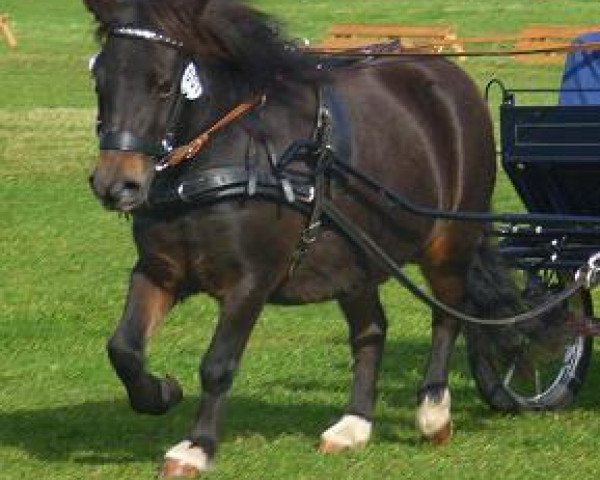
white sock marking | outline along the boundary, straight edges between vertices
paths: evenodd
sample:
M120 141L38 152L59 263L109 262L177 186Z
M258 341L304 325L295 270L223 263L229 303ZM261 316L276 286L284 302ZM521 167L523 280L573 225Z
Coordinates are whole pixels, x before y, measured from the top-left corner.
M368 441L370 437L372 429L372 423L359 416L353 415L344 415L341 420L324 432L321 437L322 441L334 444L340 447L349 448L360 446L364 446Z
M165 458L178 461L182 463L197 468L201 473L209 469L209 462L208 457L204 451L199 447L192 444L189 440L181 442L173 447L165 454Z
M416 423L417 427L424 437L432 437L450 422L450 414L451 400L449 391L446 387L440 403L435 403L434 400L426 396L423 401L419 406L416 413Z

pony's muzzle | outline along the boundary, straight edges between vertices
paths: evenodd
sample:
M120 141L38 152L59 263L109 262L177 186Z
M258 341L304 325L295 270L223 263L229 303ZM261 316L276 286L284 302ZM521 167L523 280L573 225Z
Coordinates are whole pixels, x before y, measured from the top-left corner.
M152 162L145 156L136 152L102 151L100 155L99 163L89 178L90 186L95 195L107 209L128 212L135 210L146 201L147 191L153 175Z

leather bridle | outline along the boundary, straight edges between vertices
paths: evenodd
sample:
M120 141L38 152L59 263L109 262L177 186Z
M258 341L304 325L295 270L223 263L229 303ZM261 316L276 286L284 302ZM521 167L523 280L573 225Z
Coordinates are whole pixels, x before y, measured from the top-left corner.
M178 146L174 145L175 136L174 132L186 99L182 93L178 92L177 98L171 108L167 123L166 134L159 143L136 135L127 131L102 131L102 118L98 118L98 126L99 146L100 150L135 152L150 156L156 160L156 170L160 171L195 157L208 142L213 134L227 126L265 101L265 95L259 95L234 107L221 118L185 145ZM146 29L125 26L112 29L109 34L113 36L131 38L157 43L169 48L182 49L184 45L178 40L169 37L161 33Z

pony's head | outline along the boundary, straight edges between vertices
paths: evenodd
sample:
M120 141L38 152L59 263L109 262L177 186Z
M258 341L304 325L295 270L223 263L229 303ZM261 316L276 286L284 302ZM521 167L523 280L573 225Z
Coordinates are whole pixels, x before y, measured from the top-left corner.
M210 122L218 113L255 94L282 89L273 87L283 76L287 79L301 78L299 72L306 71L293 48L279 37L275 25L270 18L238 2L230 0L83 0L97 21L102 50L90 64L95 81L98 100L98 133L100 141L99 161L89 180L93 191L107 208L123 211L132 211L143 205L155 174L156 162L172 148L189 140ZM223 78L238 79L224 83ZM227 96L222 94L224 88L228 88ZM212 74L218 71L218 81Z

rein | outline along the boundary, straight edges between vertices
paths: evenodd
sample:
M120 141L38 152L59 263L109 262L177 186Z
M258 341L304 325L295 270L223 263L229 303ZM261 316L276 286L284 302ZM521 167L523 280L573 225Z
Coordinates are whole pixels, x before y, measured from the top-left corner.
M179 164L186 160L190 160L196 156L206 145L210 140L212 134L216 133L234 122L252 110L266 101L266 95L259 95L249 101L241 103L227 113L210 127L206 130L202 132L187 144L177 147L167 154L154 168L158 171L166 170L165 169Z
M573 283L547 301L523 313L508 317L500 318L480 318L469 315L441 302L418 286L404 273L399 265L370 237L339 210L330 200L323 202L323 211L330 220L341 230L358 246L364 251L368 253L403 286L414 296L433 309L447 314L452 317L467 323L490 326L510 326L534 319L552 310L574 295L580 290L593 288L599 281L600 266L595 257L590 258L587 264L578 270Z

